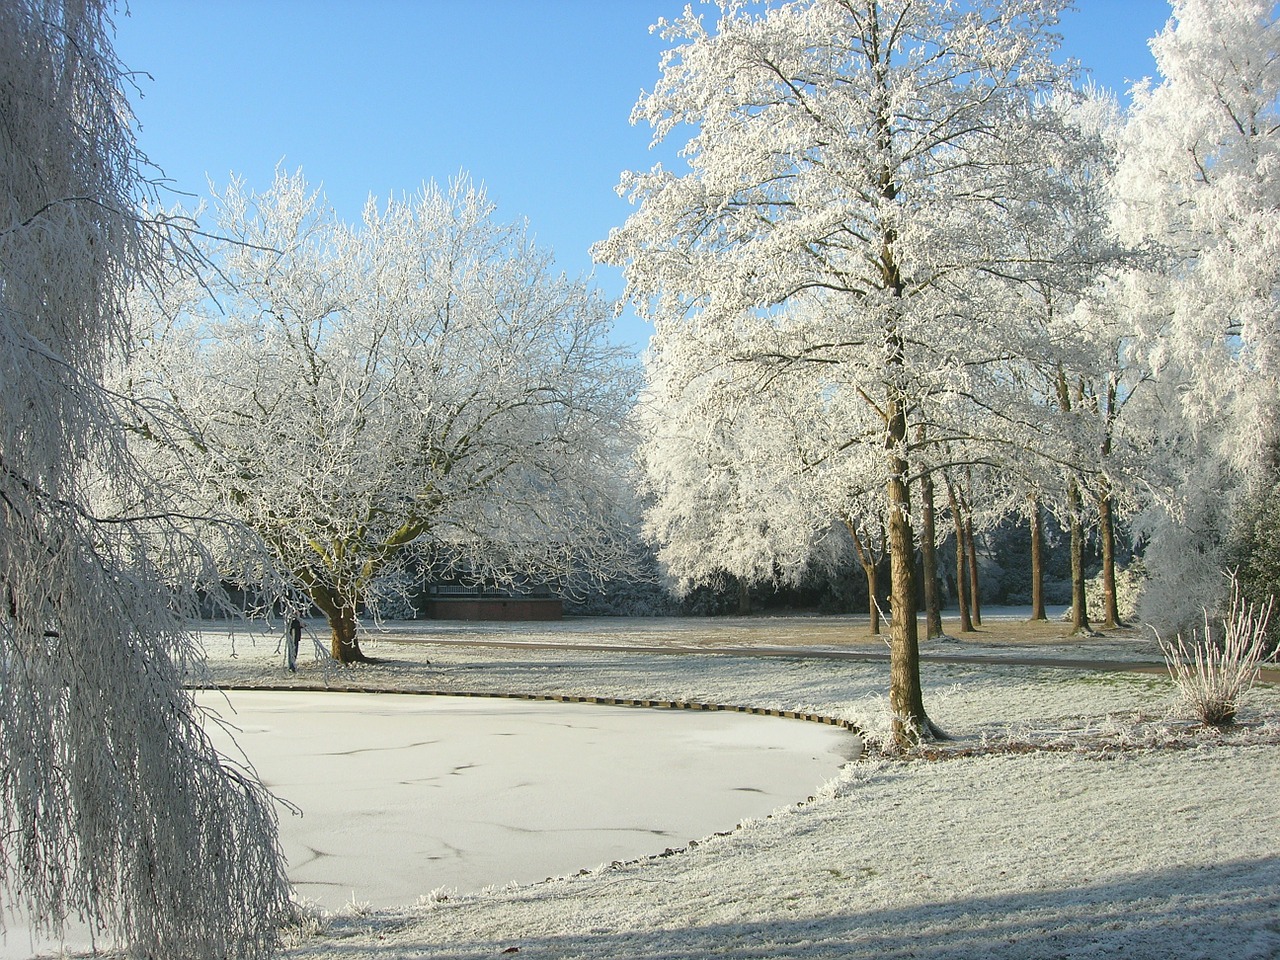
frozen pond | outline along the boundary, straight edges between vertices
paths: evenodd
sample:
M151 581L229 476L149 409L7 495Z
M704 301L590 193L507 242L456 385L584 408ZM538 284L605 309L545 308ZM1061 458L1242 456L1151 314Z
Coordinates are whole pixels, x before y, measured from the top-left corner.
M353 901L379 906L407 905L438 888L467 892L510 882L534 882L610 862L661 853L805 798L833 775L858 744L852 734L837 728L794 720L734 713L634 708L500 699L338 693L237 691L196 697L238 729L234 738L272 792L302 809L303 817L280 811L281 839L298 893L333 911ZM31 956L31 939L18 918L0 945L0 959ZM87 950L88 938L72 929L66 946ZM55 952L58 944L36 943L37 952ZM209 725L221 747L228 744L218 727Z
M281 811L281 838L298 892L333 910L353 900L379 906L410 904L439 887L464 892L515 881L523 883L662 852L802 799L834 774L857 743L845 730L800 721L722 712L697 712L492 699L302 692L236 692L230 694L233 715L220 694L200 697L239 728L236 739L273 793L303 809L302 818Z

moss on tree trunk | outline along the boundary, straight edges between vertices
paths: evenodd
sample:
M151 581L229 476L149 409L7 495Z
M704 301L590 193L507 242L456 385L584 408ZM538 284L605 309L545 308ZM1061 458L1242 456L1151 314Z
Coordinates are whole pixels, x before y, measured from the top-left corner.
M376 662L364 654L359 643L356 612L358 607L358 600L344 595L331 588L316 588L311 594L313 601L326 617L331 633L331 657L343 665Z

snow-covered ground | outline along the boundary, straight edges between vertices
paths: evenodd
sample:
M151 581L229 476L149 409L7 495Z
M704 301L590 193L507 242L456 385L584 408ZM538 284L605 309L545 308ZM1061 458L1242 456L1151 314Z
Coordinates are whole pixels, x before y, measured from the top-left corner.
M315 917L289 936L289 955L327 960L367 957L490 957L515 947L524 955L555 958L598 957L1275 957L1280 954L1280 819L1274 794L1280 773L1280 694L1260 687L1246 710L1244 729L1227 736L1202 733L1170 716L1176 697L1163 676L1046 668L1017 662L1033 658L1144 661L1159 659L1153 642L1138 630L1089 639L1000 637L999 616L981 636L924 645L925 654L993 655L1002 665L929 659L922 669L930 714L957 738L943 758L853 762L807 799L667 855L607 866L549 882L457 894L399 908ZM210 637L214 673L226 682L623 697L754 706L824 713L883 730L887 663L831 659L822 653L876 649L842 618L743 618L734 620L648 621L581 620L552 625L390 623L365 649L388 663L339 671L305 657L297 678L282 671L274 637L239 642L234 662L223 639Z
M794 615L788 616L621 618L574 618L546 623L519 623L444 621L400 621L384 623L372 631L376 637L428 639L432 642L524 646L569 646L587 644L606 648L641 649L675 653L713 649L723 651L745 649L760 653L784 653L799 648L809 652L854 656L887 657L887 624L883 637L870 636L867 617L851 616ZM984 610L982 629L961 635L958 622L944 618L947 638L922 642L922 655L931 659L998 658L1016 659L1024 655L1027 643L1034 642L1038 658L1109 660L1160 663L1161 657L1155 636L1150 630L1128 629L1087 637L1066 637L1062 619L1068 608L1050 607L1048 623L1026 624L1031 607L1001 607ZM1021 625L1017 638L1002 628L1012 624Z
M554 881L458 891L392 907L313 912L286 934L286 956L318 960L494 957L506 953L543 958L964 958L1280 958L1280 690L1259 687L1230 733L1204 732L1170 714L1177 698L1167 677L1130 672L1131 662L1156 659L1155 645L1138 630L1076 642L1049 628L1042 637L1002 636L997 615L990 626L978 637L924 644L924 653L994 651L995 664L943 657L922 664L926 708L956 738L939 754L905 760L871 757L847 764L823 786L796 783L795 800L738 825L731 816L709 835L677 847L657 836L650 856L601 866L589 859ZM841 618L744 618L737 621L577 621L537 625L394 624L372 634L365 650L385 663L341 670L305 655L296 676L284 670L275 635L240 633L234 643L216 626L206 632L210 675L224 684L308 689L370 689L620 698L758 707L824 714L856 722L873 735L884 728L888 662L831 658L832 651L872 651L876 645ZM1039 666L1024 662L1040 657L1113 661L1116 669L1101 671Z

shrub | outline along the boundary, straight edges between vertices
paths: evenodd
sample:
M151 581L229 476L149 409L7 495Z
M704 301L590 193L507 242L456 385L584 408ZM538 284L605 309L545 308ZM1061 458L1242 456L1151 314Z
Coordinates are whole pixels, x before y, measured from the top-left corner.
M1167 643L1157 635L1170 675L1178 686L1182 702L1203 724L1224 727L1235 722L1238 704L1257 679L1260 665L1268 650L1267 632L1272 608L1272 602L1260 607L1246 601L1237 580L1233 576L1230 607L1222 619L1221 636L1215 639L1207 610L1204 615L1204 633L1201 639L1194 630L1189 646L1179 633L1173 643Z
M1116 599L1120 621L1131 623L1138 619L1138 607L1148 580L1145 567L1141 559L1136 558L1126 567L1117 567L1115 579ZM1089 618L1095 624L1105 619L1105 600L1103 576L1101 572L1086 582L1086 606Z
M1228 562L1235 566L1243 595L1249 601L1261 605L1280 592L1280 484L1275 467L1268 472L1268 482L1260 482L1242 500L1235 514L1232 532L1228 544ZM1275 651L1280 644L1280 621L1272 624L1268 636L1270 650Z

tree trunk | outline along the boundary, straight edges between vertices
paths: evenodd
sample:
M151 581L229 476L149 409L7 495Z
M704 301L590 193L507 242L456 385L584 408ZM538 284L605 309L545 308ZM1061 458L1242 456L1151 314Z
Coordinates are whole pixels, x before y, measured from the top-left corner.
M334 660L344 665L377 662L364 654L359 645L356 616L357 601L343 596L333 589L317 589L312 591L311 596L316 605L325 615L331 631L331 655Z
M870 631L873 636L879 636L881 632L880 611L878 600L878 571L875 563L864 566L869 596L869 609Z
M329 619L331 634L331 657L344 665L367 660L359 646L356 621L352 612L347 608Z
M890 454L890 476L887 487L889 544L891 564L891 644L890 707L893 714L893 742L899 748L909 746L937 733L924 711L919 671L918 631L914 566L915 544L911 525L909 494L906 478L907 463L898 455ZM898 437L905 435L905 417L899 412L891 421L891 435L895 420L901 424Z
M905 407L901 396L891 390L886 418L888 546L890 556L891 652L889 702L893 716L892 745L898 749L904 749L925 739L943 735L929 720L924 708L920 674L915 566L915 542L912 528L908 479L908 464L905 458L907 427Z
M1114 628L1123 625L1118 610L1118 603L1116 591L1115 541L1112 497L1106 488L1098 498L1099 522L1099 534L1101 547L1104 597L1104 628Z
M964 527L968 569L969 573L969 590L972 613L972 622L974 627L981 626L981 614L979 574L976 550L976 541L974 535L971 515L966 509Z
M1047 621L1044 596L1043 519L1043 509L1038 498L1034 497L1031 499L1030 528L1031 550L1031 593L1032 609L1031 620Z
M966 557L964 527L959 505L953 485L948 480L947 487L949 504L951 509L955 534L956 572L956 589L960 620L960 632L974 632L974 626L971 619L967 591Z
M743 616L748 615L752 612L752 606L749 581L741 576L738 580L739 591L738 602L738 614Z
M1079 487L1075 478L1068 478L1067 496L1070 519L1070 545L1072 576L1072 634L1087 634L1091 632L1088 618L1084 571L1084 552L1085 540L1082 519L1082 499ZM1068 414L1072 408L1070 393L1064 368L1060 363L1057 372L1057 391L1060 409Z
M887 482L888 543L891 579L890 708L893 715L892 745L900 750L928 737L942 735L925 714L920 676L915 568L915 545L911 521L907 455L908 431L906 398L894 379L905 362L905 342L895 322L888 323L885 332L887 394L884 415ZM906 287L895 257L896 228L890 225L884 233L880 264L886 291L899 301ZM887 87L882 101L875 106L878 135L887 156L892 142ZM889 168L881 170L881 197L893 203L898 187Z
M1068 504L1070 512L1070 541L1072 580L1072 634L1087 634L1092 632L1088 618L1085 585L1084 557L1085 539L1083 523L1080 515L1082 507L1082 498L1076 481L1073 477L1068 483Z
M1099 528L1103 568L1104 606L1104 626L1108 628L1123 626L1118 611L1118 601L1116 593L1115 544L1113 501L1108 481L1103 475L1101 491L1098 496ZM1112 378L1108 383L1105 395L1105 409L1101 411L1106 426L1103 442L1100 449L1101 459L1105 463L1111 455L1117 398L1117 385Z
M869 598L870 633L874 636L879 636L881 631L878 597L878 562L869 544L864 544L853 522L846 519L845 524L852 538L856 555L865 577Z
M925 473L921 479L922 507L922 530L920 538L924 583L923 587L926 615L926 639L932 639L943 635L940 601L938 586L938 566L936 546L936 531L934 501L934 486L931 474Z

